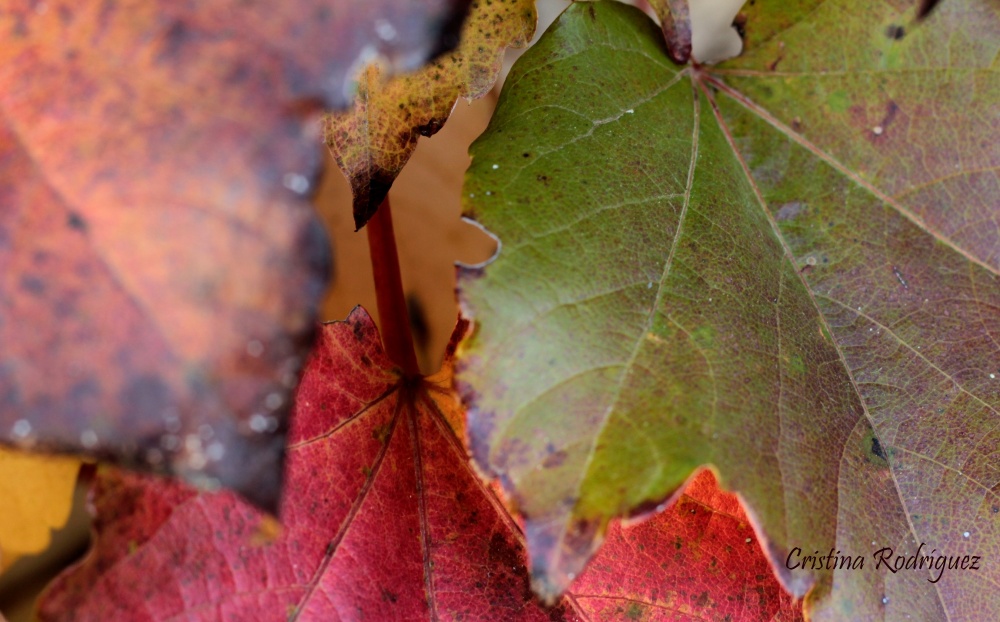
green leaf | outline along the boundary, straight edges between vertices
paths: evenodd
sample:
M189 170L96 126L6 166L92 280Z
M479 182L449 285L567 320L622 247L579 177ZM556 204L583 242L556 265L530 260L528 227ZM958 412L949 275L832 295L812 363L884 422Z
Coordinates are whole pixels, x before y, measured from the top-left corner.
M725 68L677 68L669 61L656 26L637 10L609 2L573 5L513 69L489 130L473 146L465 198L468 211L504 243L494 264L462 273L462 301L478 331L464 347L460 377L470 406L469 439L477 464L500 481L525 520L535 590L549 599L562 592L593 553L613 516L645 512L670 495L699 464L715 464L724 486L739 492L782 581L816 619L1000 617L999 605L987 596L999 582L1000 514L997 417L1000 406L1000 234L997 223L997 80L989 69L1000 41L996 9L981 2L950 2L918 29L896 8L843 1L753 9L748 20L748 54ZM978 571L929 569L890 570L871 555L886 546L902 556L981 556ZM795 563L830 552L866 558L862 570ZM897 39L899 23L912 31Z

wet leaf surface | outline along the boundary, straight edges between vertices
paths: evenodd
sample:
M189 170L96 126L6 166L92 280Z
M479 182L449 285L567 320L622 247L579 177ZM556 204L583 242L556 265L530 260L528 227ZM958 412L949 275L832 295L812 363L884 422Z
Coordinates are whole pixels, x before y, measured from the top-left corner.
M469 441L479 467L498 478L525 521L535 590L551 597L562 593L598 547L613 516L643 511L670 495L700 464L715 464L724 487L741 493L780 579L818 619L994 617L1000 567L990 553L1000 547L997 415L1000 404L996 190L997 82L990 69L999 42L996 6L979 2L947 2L918 30L887 38L887 25L909 23L913 10L845 2L757 8L747 17L747 55L715 70L683 68L671 64L656 26L638 11L609 3L575 4L514 67L489 129L475 145L465 192L468 211L503 241L499 259L484 270L466 270L461 280L463 304L478 326L462 350L459 380L470 406ZM980 556L979 570L928 571L890 571L871 556L887 546L897 555ZM868 558L864 570L815 568L795 563L795 553L825 555L830 550Z
M450 361L438 375L418 380L402 380L383 352L374 323L360 307L346 321L326 325L299 389L291 433L282 532L274 542L260 543L261 515L231 493L201 494L182 484L111 469L101 470L95 492L97 547L81 566L53 584L41 607L43 620L164 620L176 615L191 619L319 620L378 619L558 620L570 617L565 606L545 610L532 598L519 531L496 498L474 473L452 426L462 425L459 403L450 389Z
M307 0L281 4L219 0L194 7L164 2L70 2L16 3L0 15L0 263L0 440L28 447L81 452L180 475L209 487L228 485L267 509L277 504L288 397L312 333L315 310L326 279L326 242L306 200L320 166L319 109L346 105L352 88L347 78L375 53L384 54L387 66L412 69L439 47L442 28L464 12L461 3L439 0L337 4Z
M336 161L352 184L355 226L359 230L376 211L397 176L412 154L420 136L431 136L443 126L459 98L473 99L481 97L491 89L501 69L503 54L507 47L521 47L527 44L534 32L536 17L533 0L473 0L457 49L435 60L419 71L387 81L384 69L377 63L368 66L358 84L358 96L351 110L330 115L325 123L326 141Z

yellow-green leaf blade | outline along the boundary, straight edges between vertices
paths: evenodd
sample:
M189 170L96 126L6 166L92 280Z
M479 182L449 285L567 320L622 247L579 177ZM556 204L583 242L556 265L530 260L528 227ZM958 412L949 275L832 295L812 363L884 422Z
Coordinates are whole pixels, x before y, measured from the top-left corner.
M469 435L476 461L501 480L525 518L536 589L548 595L562 591L592 552L611 517L648 510L669 495L698 464L713 463L726 486L741 492L784 585L799 596L810 591L807 607L817 619L862 619L913 613L930 620L983 610L988 585L1000 579L985 558L997 543L995 476L990 475L998 393L980 393L977 408L953 407L917 423L909 413L915 390L928 396L957 377L935 377L903 343L869 343L817 279L849 255L857 269L841 271L838 289L869 298L884 296L890 322L908 317L896 287L908 291L910 275L893 272L893 256L861 253L901 232L897 245L929 269L948 259L937 279L947 289L953 264L971 272L978 309L997 308L998 287L988 267L952 242L924 231L849 168L824 161L789 166L789 158L815 159L816 149L773 129L775 113L749 105L719 76L671 67L653 26L637 13L612 4L573 6L514 69L491 126L475 146L466 189L469 211L504 243L497 261L482 271L466 271L462 299L479 324L475 337L465 346L461 376L471 405ZM918 318L946 359L956 365L969 347L980 367L996 360L996 314L979 313L980 329L970 329L969 313L951 330L945 305L932 317ZM872 553L888 545L896 555L980 555L981 572L952 573L937 584L929 572L895 572L873 563ZM794 563L797 555L825 555L830 549L869 560L866 570ZM900 457L899 431L924 427L917 459ZM934 441L945 467L921 463ZM861 282L859 278L884 266L889 279ZM929 433L949 421L958 428L953 436ZM899 386L878 387L879 378L894 378ZM955 292L969 298L971 288L957 282ZM898 380L921 371L909 385ZM814 220L813 202L825 208Z

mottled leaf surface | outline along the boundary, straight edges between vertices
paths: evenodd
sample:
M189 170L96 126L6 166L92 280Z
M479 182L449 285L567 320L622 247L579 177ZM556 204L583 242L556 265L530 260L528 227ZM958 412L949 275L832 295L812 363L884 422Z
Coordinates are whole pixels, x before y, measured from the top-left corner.
M508 620L558 620L570 617L563 606L546 611L532 598L520 533L497 499L475 474L451 425L461 425L460 404L451 390L450 358L440 375L418 380L403 380L386 356L371 318L360 307L346 321L326 325L300 385L293 417L282 515L283 531L274 543L257 543L262 515L230 493L200 493L179 483L109 469L101 470L95 493L97 545L83 564L54 583L41 606L43 620L163 620L178 617L193 620Z
M431 136L442 127L459 97L470 99L479 98L491 89L501 68L505 48L525 46L534 33L536 18L534 0L473 0L457 49L433 61L418 72L386 80L385 71L379 63L373 63L366 68L358 83L358 93L352 109L328 116L325 125L326 142L334 158L352 184L355 226L359 230L377 210L395 179L413 152L420 136Z
M1000 581L1000 530L998 409L1000 405L1000 285L997 272L997 82L992 66L1000 40L995 4L955 1L900 39L887 26L909 23L912 10L843 1L772 6L758 2L747 22L749 55L714 71L673 66L654 24L637 11L608 2L573 5L513 69L490 128L476 145L465 191L468 211L503 241L499 258L484 270L465 270L461 284L464 307L477 320L477 333L464 345L459 379L471 407L468 432L472 452L481 469L499 478L525 522L535 590L550 597L562 593L600 543L611 516L641 512L671 494L699 464L714 464L725 488L739 491L778 575L816 619L962 619L1000 616L994 594ZM979 570L937 572L875 568L871 553L885 546L910 556L923 544L922 555L981 556ZM807 555L833 550L869 558L864 570L785 567L796 546Z
M344 81L377 52L394 68L412 68L439 46L441 30L461 5L445 0L328 3L315 0L275 3L221 0L198 2L5 2L0 14L0 361L0 441L93 455L180 474L209 486L230 486L269 509L277 504L288 397L313 330L315 309L326 279L327 245L306 200L321 164L318 113L322 108L346 105L353 88Z
M745 54L715 73L729 87L719 104L733 127L767 198L779 181L773 178L774 158L790 156L791 144L810 150L816 157L925 232L993 275L1000 271L1000 184L997 177L1000 151L995 141L1000 130L1000 88L996 66L1000 34L996 3L979 1L943 3L925 23L913 24L914 6L901 10L877 3L823 2L794 23L765 23L762 29L748 28ZM736 105L793 140L782 153L764 154L760 133L732 109ZM747 8L748 20L779 10L762 2ZM789 170L784 179L803 179ZM840 39L857 42L845 48Z

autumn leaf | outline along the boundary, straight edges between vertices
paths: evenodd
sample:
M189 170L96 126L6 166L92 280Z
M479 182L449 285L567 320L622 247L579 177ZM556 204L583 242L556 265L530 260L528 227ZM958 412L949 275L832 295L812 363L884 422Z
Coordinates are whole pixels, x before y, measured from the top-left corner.
M844 1L756 7L746 20L748 55L718 69L672 65L656 26L637 10L605 2L573 5L514 67L488 131L476 142L465 189L467 210L503 241L499 258L484 270L465 270L460 283L464 307L477 321L477 333L462 349L459 379L470 405L469 439L477 464L500 481L524 519L535 590L551 598L563 593L605 536L611 518L658 504L702 464L714 464L724 488L739 491L777 574L814 619L1000 618L994 593L1000 567L990 555L1000 544L997 412L1000 405L998 234L996 211L997 82L990 69L1000 41L996 6L974 1L947 3L919 29L909 24L912 10ZM886 546L894 556L980 556L979 571L891 570L872 556ZM826 554L867 557L864 570L795 564L798 555ZM907 24L904 38L888 26Z
M440 46L441 30L463 7L450 0L388 1L336 5L310 0L275 5L218 0L194 8L168 2L92 2L16 3L0 12L0 263L0 440L25 447L78 452L181 475L208 487L229 486L269 509L277 504L288 397L311 336L327 269L327 243L306 200L321 165L318 120L322 107L346 105L351 90L349 78L375 50L384 54L392 66L411 68Z
M3 501L3 510L0 514L0 573L11 566L20 556L41 552L49 545L52 530L62 527L69 516L73 499L73 492L81 462L73 458L28 454L0 448L0 497Z
M623 527L617 522L610 524L605 543L581 576L572 583L568 596L587 620L640 620L645 622L675 620L790 621L803 619L801 607L778 583L736 496L719 490L712 472L705 470L693 477L669 508L638 524Z
M619 609L633 620L672 619L677 613L718 620L738 609L741 620L796 619L797 605L779 587L735 497L718 490L710 473L698 475L671 508L637 527L612 526L607 545L558 607L543 610L530 591L522 533L489 488L475 475L456 433L464 423L459 402L451 387L452 351L465 326L459 326L441 372L420 380L403 380L384 354L372 319L359 308L346 321L324 325L318 349L307 366L295 406L281 534L274 542L261 542L262 514L231 493L201 493L181 483L104 467L99 470L91 500L95 510L95 546L83 563L61 575L43 598L40 615L46 620L158 620L181 615L196 619L325 620L338 619L593 620L614 619Z
M514 523L474 472L451 425L461 425L460 405L450 388L450 368L426 379L404 379L385 356L372 320L359 307L346 321L325 325L298 392L291 432L280 538L268 545L249 546L262 516L230 493L200 494L182 484L110 469L101 470L95 493L97 545L82 567L57 580L41 606L43 620L159 620L174 616L267 620L408 619L533 620L564 619L563 609L543 610L531 595L522 545Z
M437 370L455 325L455 262L479 263L488 259L495 250L494 240L461 219L461 189L469 162L468 147L487 126L497 99L492 92L468 105L459 101L442 131L430 139L421 141L391 190L394 229L402 234L396 237L402 281L413 326L414 344L421 369L431 373ZM353 214L345 206L351 205L351 187L331 159L315 200L317 210L334 240L333 283L321 308L322 318L344 319L357 304L365 307L379 326L375 286L367 236L354 234Z
M501 68L504 50L508 47L524 47L533 35L536 18L533 0L473 0L468 18L463 27L459 45L456 50L433 61L418 72L386 81L385 71L379 63L369 64L358 82L358 93L352 110L327 116L325 127L326 142L334 158L352 184L355 226L359 230L368 221L386 196L393 182L414 151L419 137L433 135L442 127L460 96L469 100L481 97L491 90Z

